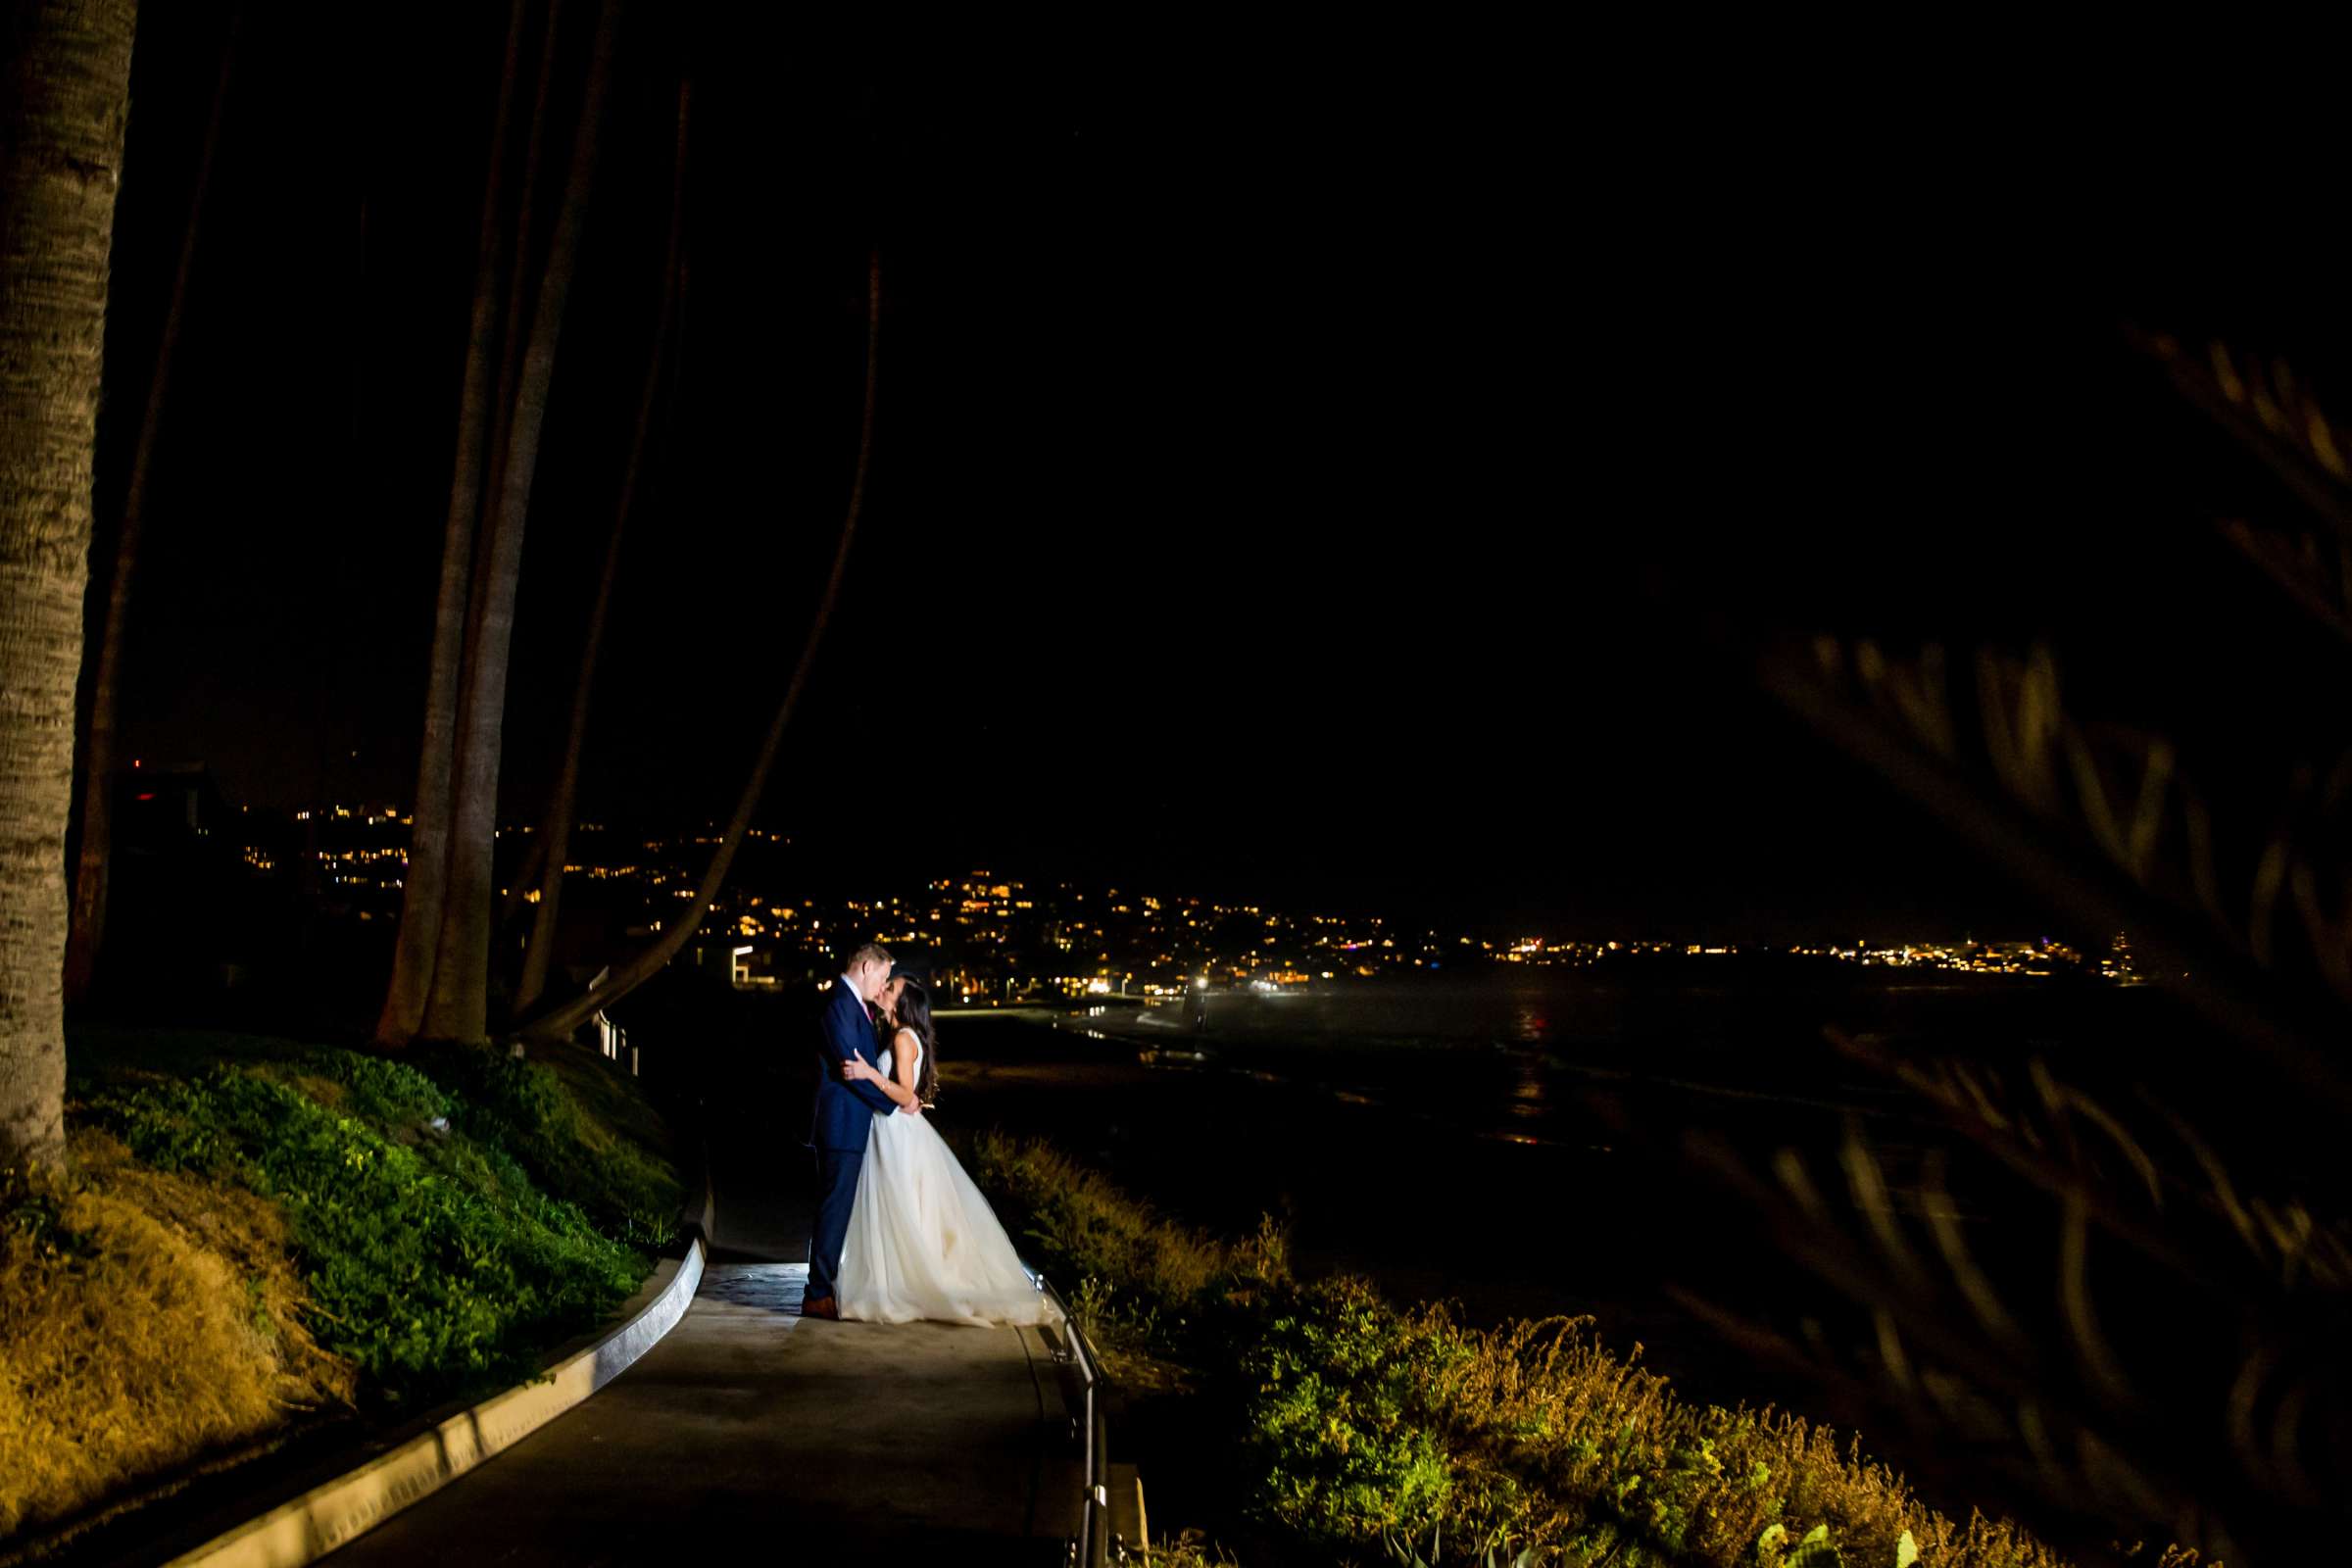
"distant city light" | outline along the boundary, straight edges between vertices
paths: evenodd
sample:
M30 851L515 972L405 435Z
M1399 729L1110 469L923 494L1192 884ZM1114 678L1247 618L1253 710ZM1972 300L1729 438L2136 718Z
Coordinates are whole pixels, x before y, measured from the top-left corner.
M2079 976L2111 986L2147 983L2123 933L2080 953L2058 937L1886 941L1885 933L1827 941L1738 941L1719 931L1611 939L1525 928L1422 930L1391 926L1379 916L1293 910L1064 882L1028 883L983 870L852 893L777 884L774 867L746 868L710 899L702 954L728 960L738 985L787 986L821 978L847 949L870 940L921 955L934 966L940 994L987 1006L1055 998L1157 1008L1215 988L1274 999L1384 980L1409 980L1446 969L1447 954L1460 955L1459 972L1596 969L1603 975L1668 965L1845 964L1886 972L1959 971L2020 985ZM306 879L313 890L328 889L343 919L397 919L408 839L392 807L317 803L298 810L234 814L248 830L236 853L245 875ZM580 823L588 837L564 859L563 881L593 890L589 906L636 938L660 932L681 903L695 900L710 858L708 826L617 843L598 824ZM513 824L500 830L503 862L532 827ZM544 896L525 880L514 896L536 905ZM190 843L220 828L191 820ZM784 836L753 828L748 836L782 844Z

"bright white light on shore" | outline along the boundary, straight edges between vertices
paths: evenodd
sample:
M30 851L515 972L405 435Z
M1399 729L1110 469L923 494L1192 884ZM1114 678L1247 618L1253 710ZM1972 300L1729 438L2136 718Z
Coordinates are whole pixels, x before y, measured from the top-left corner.
M1194 982L1196 989L1205 991L1209 984L1207 976L1202 976L1197 978Z

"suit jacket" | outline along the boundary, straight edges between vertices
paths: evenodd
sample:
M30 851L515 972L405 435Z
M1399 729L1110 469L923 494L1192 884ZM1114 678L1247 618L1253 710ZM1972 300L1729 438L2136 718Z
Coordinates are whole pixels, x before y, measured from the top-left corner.
M808 1147L823 1150L863 1152L874 1115L894 1113L898 1107L893 1101L871 1082L846 1083L840 1077L840 1064L858 1052L871 1063L878 1055L876 1036L862 1000L842 981L836 980L820 1018L815 1045L820 1077L815 1093Z

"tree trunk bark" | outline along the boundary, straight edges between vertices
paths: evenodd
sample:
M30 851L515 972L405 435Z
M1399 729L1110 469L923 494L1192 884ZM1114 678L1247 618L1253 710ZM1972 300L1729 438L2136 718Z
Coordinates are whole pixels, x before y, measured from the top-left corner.
M534 850L540 863L538 886L540 897L513 1006L518 1016L534 1005L544 992L552 960L580 765L601 642L616 578L621 544L642 469L679 293L691 88L690 76L679 83L672 200L662 290L652 346L597 591L586 630L560 772Z
M63 1162L63 959L70 916L63 842L71 806L76 685L82 654L95 439L112 237L124 145L135 7L131 0L17 0L7 15L0 52L0 1171Z
M482 208L468 342L462 388L456 457L447 514L407 863L393 970L373 1036L381 1047L403 1047L418 1033L431 988L444 909L450 835L451 777L463 655L489 414L488 397L497 334L497 302L503 256L500 196L525 14L525 0L513 0L502 81L494 114L490 159Z
M232 17L198 160L194 187L125 493L95 663L91 671L87 736L82 755L82 807L70 933L64 970L67 1003L77 1004L88 994L103 938L111 866L111 814L116 759L117 694L130 588L139 557L146 490L172 368L202 215L216 156L243 13L241 6Z
M620 964L603 986L530 1020L520 1032L524 1040L561 1042L601 1007L611 1004L659 972L695 933L722 884L762 794L783 735L811 669L838 597L856 531L867 478L873 438L881 284L879 251L869 254L869 323L860 437L851 495L830 573L791 680L767 731L721 843L716 847L685 915L662 937Z
M565 189L532 312L489 531L480 548L483 569L477 574L455 765L448 885L432 986L422 1029L431 1038L475 1042L487 1041L490 921L494 887L496 811L507 672L521 547L553 366L597 159L605 97L617 31L618 6L610 0L602 7Z
M492 508L503 491L505 463L509 447L517 377L528 331L532 268L537 260L532 242L539 206L539 189L564 0L548 0L515 216L515 229L504 318L507 324L490 416L487 481L483 492ZM472 591L481 593L487 569L486 541L477 541ZM471 627L464 658L472 658Z

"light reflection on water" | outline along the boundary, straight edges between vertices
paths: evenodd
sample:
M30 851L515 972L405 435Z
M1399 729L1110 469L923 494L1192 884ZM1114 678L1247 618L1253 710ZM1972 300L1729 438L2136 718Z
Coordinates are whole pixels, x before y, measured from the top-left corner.
M1629 985L1586 977L1532 980L1515 977L1502 981L1374 982L1267 995L1223 988L1203 994L1205 1039L1278 1039L1295 1045L1326 1040L1366 1048L1424 1046L1461 1041L1559 1051L1634 1037L1725 1042L1753 1039L1756 1023L1803 1018L1807 1038L1823 1017L1862 1015L1893 1023L1955 1017L2008 1017L2054 1001L2046 989L1970 982L1853 985L1843 978L1817 988L1701 984ZM1154 1006L1128 1014L1134 1023L1158 1031L1196 1033L1189 1010ZM1112 1009L1088 1008L1091 1017Z
M1521 1118L1537 1118L1548 1114L1545 1084L1541 1074L1542 1064L1536 1061L1527 1061L1522 1064L1521 1076L1510 1088L1509 1111L1513 1116Z
M1899 1115L1900 1090L1840 1061L1821 1039L1824 1022L1941 1049L2005 1038L2069 1043L2089 1039L2118 998L1998 985L1629 985L1587 978L1512 978L1365 985L1266 996L1238 990L1207 992L1205 1021L1178 1009L1097 1009L1064 1024L1093 1038L1140 1044L1144 1065L1232 1075L1313 1095L1349 1114L1397 1114L1478 1139L1609 1152L1592 1141L1594 1098L1630 1096L1672 1116L1750 1117L1802 1108L1883 1118Z

